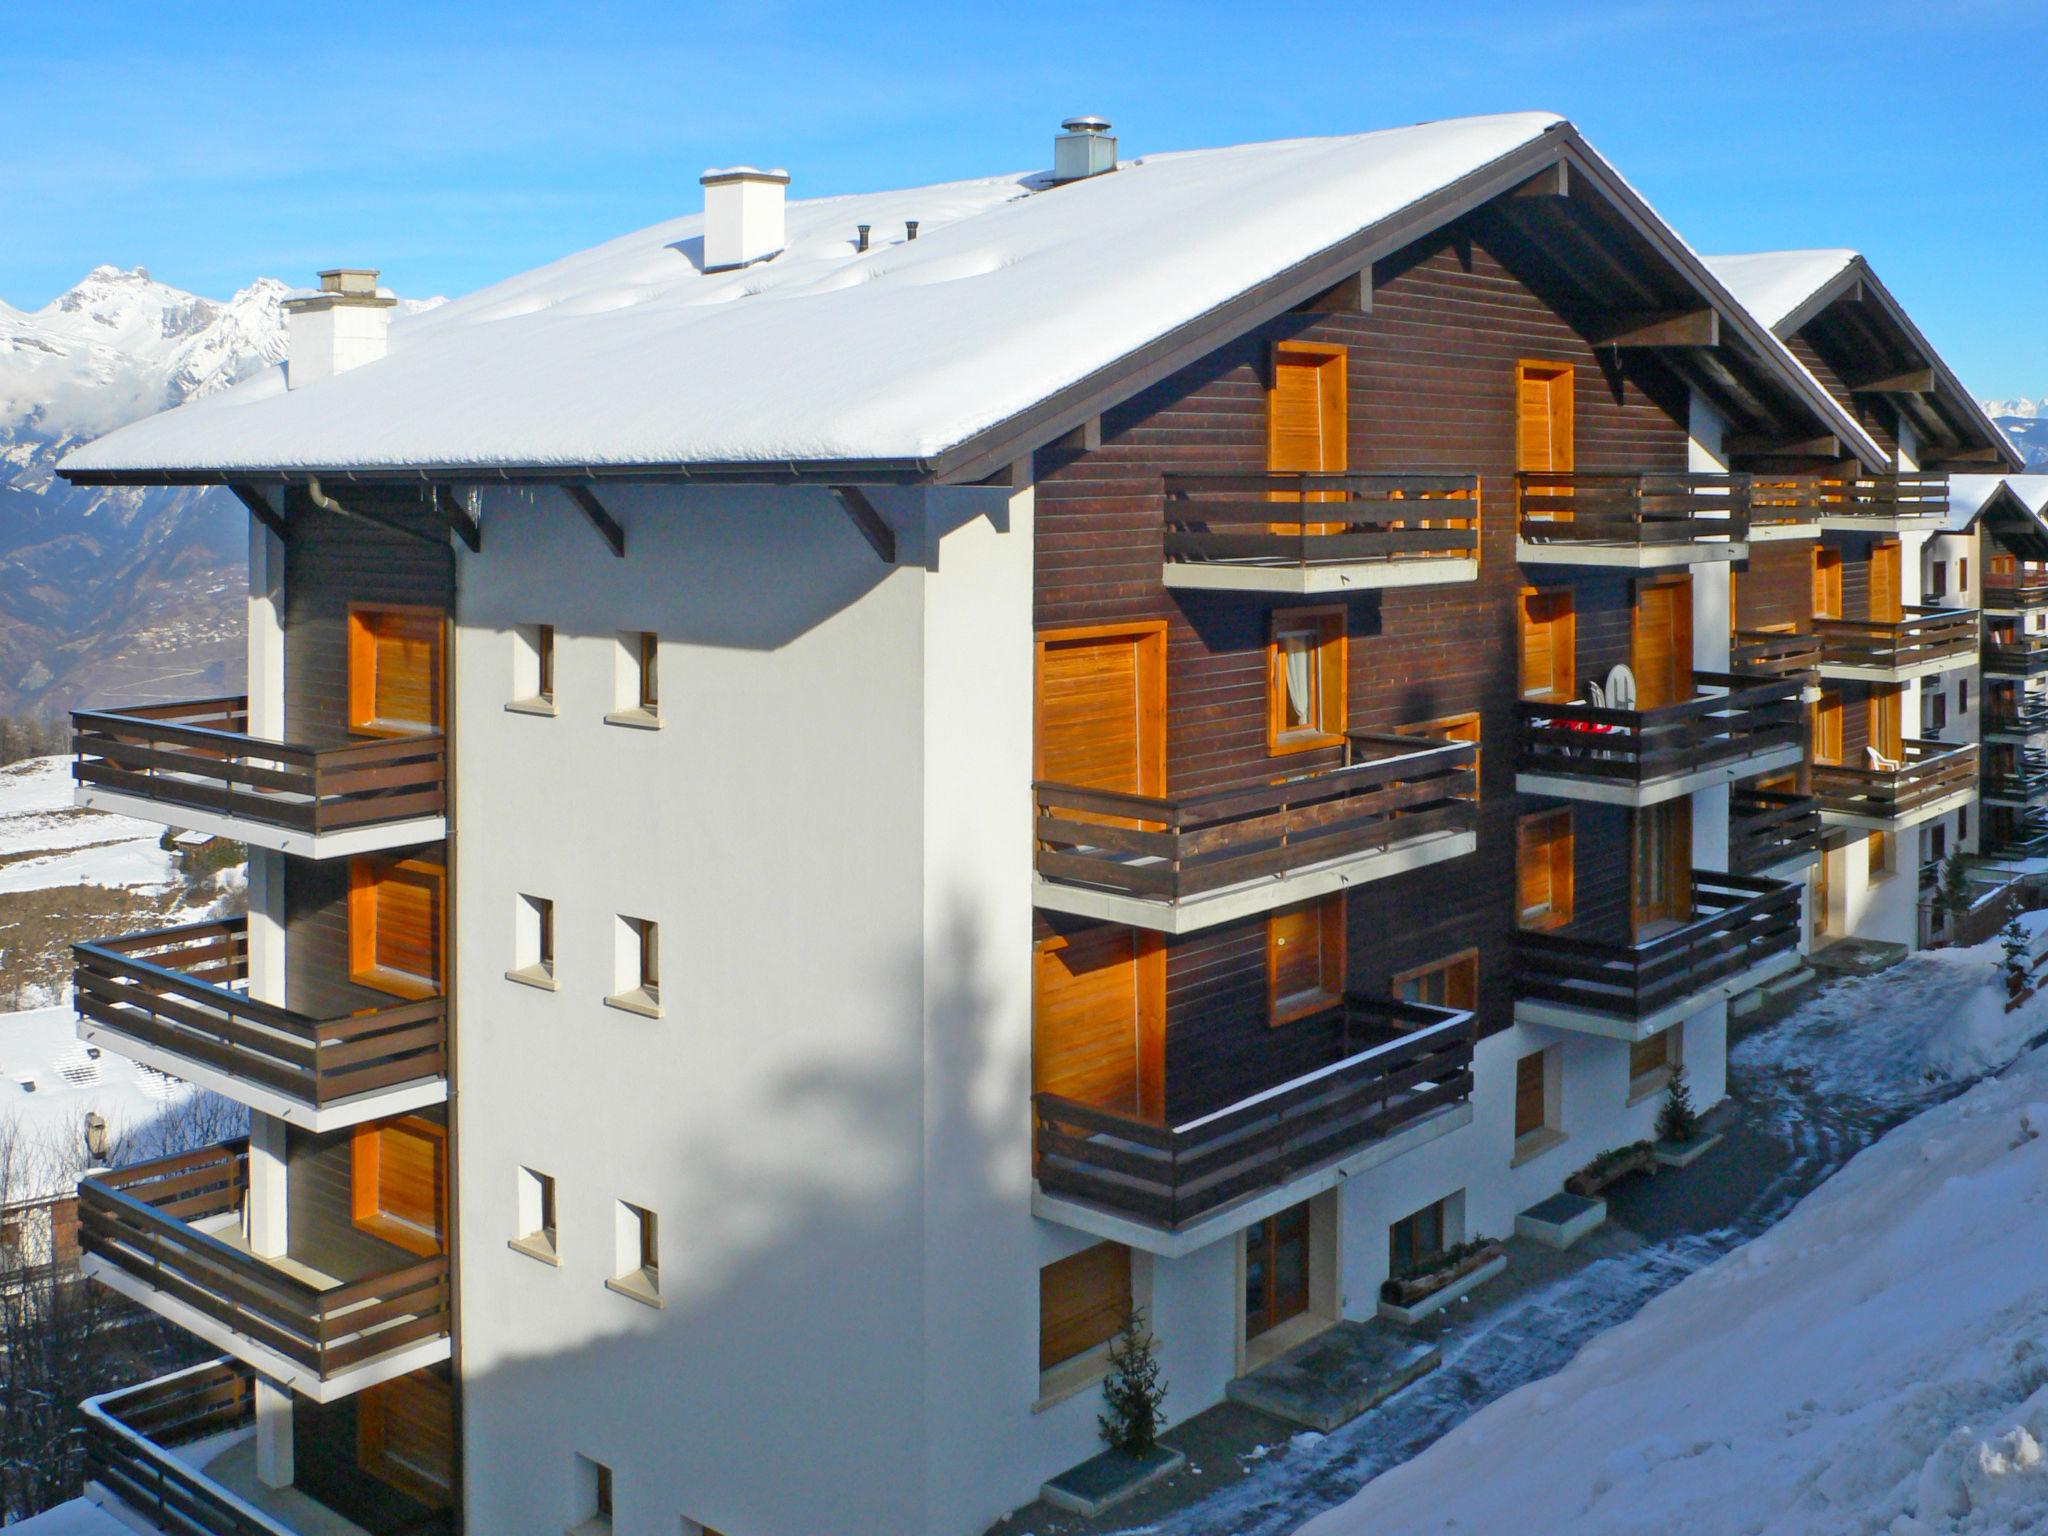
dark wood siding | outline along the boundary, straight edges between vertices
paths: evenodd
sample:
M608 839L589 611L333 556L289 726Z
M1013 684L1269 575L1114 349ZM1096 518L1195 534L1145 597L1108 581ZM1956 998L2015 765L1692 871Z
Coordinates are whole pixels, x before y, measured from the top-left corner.
M290 739L320 743L347 736L347 613L350 603L423 605L452 610L454 563L444 534L434 544L364 521L323 512L293 492L285 571L285 728ZM339 496L345 505L358 505L428 530L435 526L415 499L353 487Z
M361 1009L388 1005L397 1000L391 994L356 985L350 979L349 914L349 861L345 859L317 860L285 856L286 949L285 953L286 1005L310 1016L331 1017ZM435 862L445 862L445 844L435 843L407 851L407 855Z
M1658 374L1617 372L1473 231L1457 229L1379 266L1371 314L1294 312L1236 340L1105 416L1100 449L1045 452L1038 460L1036 621L1042 629L1156 618L1168 623L1168 788L1179 792L1259 781L1277 770L1265 746L1265 646L1276 601L1240 594L1172 593L1162 585L1162 472L1264 469L1267 363L1275 341L1299 339L1347 345L1351 468L1481 473L1484 505L1481 576L1473 585L1397 590L1347 600L1352 724L1376 730L1476 709L1482 717L1483 791L1477 856L1356 888L1350 895L1351 984L1383 991L1394 973L1477 946L1484 1028L1501 1029L1510 1021L1515 822L1523 806L1513 791L1517 590L1524 580L1575 588L1580 677L1598 677L1629 655L1628 580L1611 574L1521 570L1514 559L1515 362L1528 357L1575 364L1576 451L1580 470L1682 470L1688 461L1683 401ZM1246 1053L1310 1051L1316 1043L1296 1030L1266 1030L1263 918L1171 943L1167 971L1169 1113L1192 1113L1243 1082ZM1598 811L1581 816L1578 845L1580 903L1596 917L1626 908L1627 817ZM1337 760L1334 753L1289 758L1289 771Z
M1735 628L1751 630L1794 624L1802 631L1809 629L1812 612L1812 550L1815 544L1810 539L1752 543L1748 559L1737 567Z
M351 1129L320 1136L291 1127L287 1134L288 1251L293 1257L345 1282L418 1263L418 1257L357 1229L353 1222ZM445 1124L445 1107L434 1106L411 1112L422 1118Z
M1787 344L1794 355L1811 370L1827 390L1888 453L1897 453L1897 419L1894 410L1878 396L1854 395L1845 387L1841 373L1827 355L1815 345L1808 330L1794 335Z
M355 1396L324 1405L296 1396L293 1420L294 1486L375 1536L415 1536L453 1530L453 1516L447 1512L436 1512L359 1469ZM443 1364L425 1369L445 1379L449 1368Z

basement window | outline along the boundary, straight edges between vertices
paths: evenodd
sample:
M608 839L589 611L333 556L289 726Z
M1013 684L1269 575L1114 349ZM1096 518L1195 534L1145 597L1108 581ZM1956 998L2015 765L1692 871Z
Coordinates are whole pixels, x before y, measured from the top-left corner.
M621 1200L615 1206L615 1253L614 1274L605 1284L614 1291L653 1306L661 1306L659 1283L658 1218L653 1211Z

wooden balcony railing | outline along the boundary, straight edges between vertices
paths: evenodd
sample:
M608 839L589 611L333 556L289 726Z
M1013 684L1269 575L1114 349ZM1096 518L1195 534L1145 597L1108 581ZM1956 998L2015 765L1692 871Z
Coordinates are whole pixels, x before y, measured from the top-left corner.
M1233 1201L1283 1184L1470 1097L1475 1034L1472 1014L1391 1000L1351 997L1342 1006L1341 1054L1316 1069L1180 1125L1156 1124L1046 1093L1036 1093L1036 1174L1042 1189L1093 1203L1171 1231Z
M1974 659L1978 648L1978 618L1973 610L1907 606L1901 619L1894 621L1833 619L1814 619L1811 624L1822 645L1822 668L1833 666L1893 670L1944 659Z
M247 997L247 919L198 923L73 946L75 1004L81 1015L125 1036L316 1108L351 1097L439 1077L445 1072L446 1024L443 998L397 1002L336 1017L315 1017Z
M182 809L202 811L308 835L444 814L446 744L439 732L320 746L250 737L245 696L73 713L74 776L80 783Z
M1691 918L1675 928L1633 945L1576 937L1568 930L1523 930L1515 935L1517 997L1627 1021L1641 1021L1798 946L1801 896L1796 884L1742 875L1695 872L1692 881Z
M1669 777L1680 776L1803 744L1801 685L1797 679L1694 672L1694 698L1645 711L1599 708L1575 702L1522 701L1518 706L1518 771L1634 786Z
M2039 807L2007 808L1994 806L1987 808L1980 836L1981 849L1985 856L2007 860L2041 857L2048 857L2048 812Z
M1979 749L1975 743L1952 747L1913 738L1903 743L1904 758L1897 768L1816 763L1811 770L1812 789L1824 812L1887 820L1899 818L1943 798L1976 787L1979 771Z
M1476 474L1272 474L1206 473L1165 475L1165 558L1169 563L1216 562L1286 567L1415 559L1474 559L1478 550L1480 480Z
M1982 780L1983 793L2007 801L2048 802L2048 754L2032 753L1999 753L1985 759Z
M1812 521L1816 519L1866 521L1876 528L1903 520L1932 520L1945 516L1948 506L1948 477L1940 472L1849 477L1818 475L1756 477L1753 493L1759 519Z
M450 1326L449 1261L443 1256L407 1261L382 1274L324 1289L265 1261L198 1225L243 1212L247 1191L247 1139L87 1177L78 1186L83 1250L165 1296L183 1303L234 1333L326 1378L422 1340L446 1336Z
M1731 792L1729 840L1732 873L1749 876L1796 862L1810 862L1821 854L1824 829L1819 805L1814 796L1792 792L1739 787Z
M1816 673L1821 659L1822 645L1819 637L1810 633L1788 633L1764 630L1736 630L1733 635L1730 666L1734 672L1776 677L1797 677L1803 681Z
M1244 788L1153 797L1047 782L1034 783L1038 872L1043 878L1168 903L1332 860L1384 850L1427 835L1474 828L1475 744L1418 737L1353 735L1351 763Z
M1981 667L1985 673L2008 677L2033 677L2048 674L2048 634L1986 631L1982 642Z
M2021 693L2017 703L2000 704L1996 692L1990 694L1982 725L1983 733L2022 736L2048 734L2048 702L2037 701L2033 695Z
M254 1375L248 1368L227 1360L214 1360L141 1385L92 1398L81 1404L88 1479L104 1488L157 1530L182 1536L297 1536L293 1529L262 1512L177 1454L182 1447L219 1437L253 1432L255 1416Z
M1677 472L1617 473L1526 471L1517 474L1520 537L1529 543L1558 545L1603 544L1630 546L1675 545L1704 541L1741 542L1749 533L1750 475Z
M2015 579L1986 578L1983 589L1984 608L2008 611L2048 607L2048 574L2028 572Z

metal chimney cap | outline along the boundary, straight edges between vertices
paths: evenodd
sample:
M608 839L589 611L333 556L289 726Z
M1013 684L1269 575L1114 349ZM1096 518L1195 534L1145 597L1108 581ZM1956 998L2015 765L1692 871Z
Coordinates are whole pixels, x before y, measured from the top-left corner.
M1109 132L1112 126L1108 120L1097 115L1090 114L1077 116L1063 120L1060 126L1064 132L1097 134Z

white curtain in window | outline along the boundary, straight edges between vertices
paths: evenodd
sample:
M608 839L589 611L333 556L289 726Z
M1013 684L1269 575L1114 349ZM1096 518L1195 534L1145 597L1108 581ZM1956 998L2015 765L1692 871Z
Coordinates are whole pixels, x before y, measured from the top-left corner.
M1287 712L1287 723L1291 728L1313 725L1311 687L1311 656L1307 636L1291 634L1283 639Z

